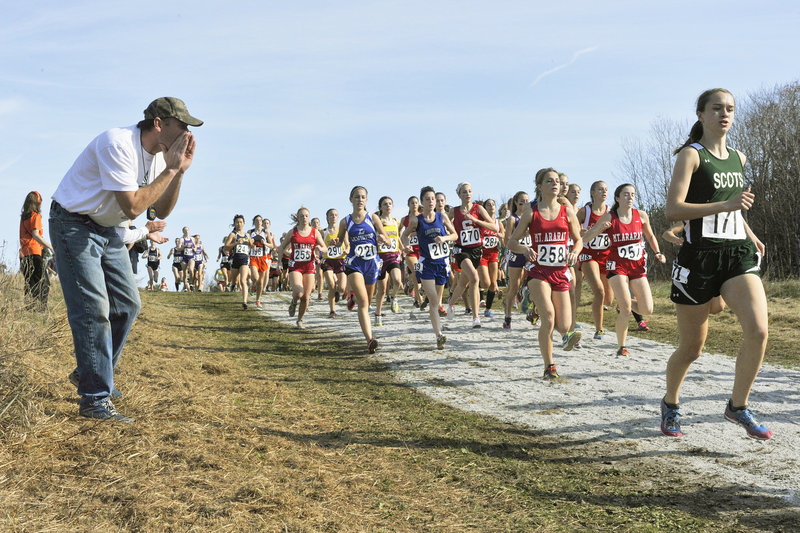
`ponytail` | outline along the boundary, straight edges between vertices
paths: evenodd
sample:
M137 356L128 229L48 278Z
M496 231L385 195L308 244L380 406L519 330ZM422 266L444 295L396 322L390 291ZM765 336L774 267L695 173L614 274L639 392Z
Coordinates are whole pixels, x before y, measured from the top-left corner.
M684 144L677 148L673 151L673 155L677 155L681 150L690 145L697 142L702 138L703 132L703 128L702 124L699 120L694 123L691 129L687 140L684 143Z

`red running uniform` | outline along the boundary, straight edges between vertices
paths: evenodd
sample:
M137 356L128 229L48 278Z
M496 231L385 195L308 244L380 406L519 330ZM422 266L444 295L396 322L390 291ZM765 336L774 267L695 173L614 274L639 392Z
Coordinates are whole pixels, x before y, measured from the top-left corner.
M288 262L289 272L300 272L304 274L311 274L315 273L315 265L314 248L316 245L316 229L312 227L310 233L304 237L300 235L296 227L294 227L291 239L291 248Z
M643 227L638 209L632 209L632 215L630 223L624 225L616 213L611 212L611 227L606 230L611 240L611 246L606 263L609 278L615 275L625 275L632 279L646 277L646 255L643 240Z
M579 263L579 270L583 263L590 261L594 261L598 263L601 275L606 273L606 262L611 242L608 233L608 229L589 242L585 242L578 259ZM583 227L589 229L595 225L597 221L602 215L597 215L592 211L590 203L584 206L585 212ZM603 214L608 211L608 206L605 206L605 210Z
M529 231L533 247L537 254L536 262L526 264L525 268L527 277L541 280L549 283L553 291L561 292L569 290L570 284L568 277L567 257L568 253L569 224L566 206L561 205L555 220L547 220L542 216L537 206L533 211Z

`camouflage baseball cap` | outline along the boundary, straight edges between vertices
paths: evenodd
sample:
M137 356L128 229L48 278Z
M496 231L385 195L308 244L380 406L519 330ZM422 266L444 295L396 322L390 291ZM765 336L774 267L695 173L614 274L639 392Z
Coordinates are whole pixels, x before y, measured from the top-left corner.
M144 115L145 119L164 118L175 118L188 125L193 126L201 126L203 122L189 114L185 104L182 100L172 97L160 97L153 101L149 105L144 111Z

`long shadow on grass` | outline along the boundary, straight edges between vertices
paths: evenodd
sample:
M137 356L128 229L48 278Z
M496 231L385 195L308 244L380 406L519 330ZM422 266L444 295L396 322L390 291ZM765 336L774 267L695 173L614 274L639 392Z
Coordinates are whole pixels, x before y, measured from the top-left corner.
M779 528L784 531L793 531L800 527L800 511L779 496L753 493L748 487L732 484L726 484L713 487L695 487L684 491L678 486L672 488L642 489L633 486L627 487L631 493L616 488L605 494L600 491L556 491L542 487L542 483L534 479L528 484L524 476L515 483L515 488L537 499L571 501L580 504L587 503L597 505L610 514L631 512L632 508L678 510L704 519L719 520L730 514L737 515L738 524L750 528ZM565 465L595 463L600 468L593 473L600 478L600 486L605 476L619 476L621 471L603 466L638 459L646 460L657 456L677 455L669 451L658 451L612 455L589 453L579 445L597 441L593 438L580 441L550 441L538 438L519 443L489 443L442 437L419 438L418 434L405 439L400 436L374 435L341 431L314 433L302 433L262 427L256 430L262 435L284 438L304 444L314 444L322 448L343 449L353 445L377 446L398 449L445 449L456 455L469 453L501 459L527 462L545 461ZM517 429L500 429L497 431L532 437L541 437L540 432ZM540 458L536 450L564 451L563 456ZM689 454L715 457L725 455L699 449ZM664 528L669 528L669 519L665 518Z

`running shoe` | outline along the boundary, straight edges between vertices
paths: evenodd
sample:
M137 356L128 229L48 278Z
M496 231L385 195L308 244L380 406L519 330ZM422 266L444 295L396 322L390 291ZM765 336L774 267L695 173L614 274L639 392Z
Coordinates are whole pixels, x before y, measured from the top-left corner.
M446 336L440 334L437 338L437 349L443 349L445 345L446 341Z
M647 321L643 320L638 323L638 330L641 331L649 331L650 329L648 325Z
M85 417L103 420L111 420L126 423L130 423L134 420L117 412L116 408L108 397L89 403L83 404L83 400L79 409L79 415Z
M593 338L595 339L593 340L602 340L602 339L604 335L604 330L600 329L602 330L596 330L596 331Z
M479 305L480 308L485 308L486 304L485 300L480 300Z
M630 355L629 351L624 346L619 348L616 354L618 356L620 356L629 357Z
M336 317L337 315L335 311L331 311L328 318L332 319Z
M772 432L765 426L757 422L751 410L745 407L734 411L729 400L726 406L724 416L726 420L744 427L750 437L761 440L767 440L773 437Z
M427 305L428 305L429 301L428 297L425 297L423 301L419 306L420 311L421 310L424 310Z
M448 316L448 312L444 309L444 307L440 305L438 311L440 317L444 317Z
M413 303L413 306L416 308L420 308L420 303L415 299Z
M455 316L455 309L453 304L449 302L448 306L448 310L445 316L449 315L451 316Z
M256 308L258 309L262 309L262 305L259 299L258 301L257 299L256 304Z
M354 295L352 292L348 295L347 304L347 308L350 312L351 311L353 310L356 304L354 297Z
M486 310L484 313L484 317L490 318L494 318L494 315L492 311L490 310Z
M246 303L242 303L243 310L247 310L248 308L248 304Z
M472 324L472 328L476 328L476 329L481 327L480 318L476 317L475 319L474 317Z
M464 313L466 315L471 315L472 313L472 312L471 308L467 307L466 306Z
M367 347L368 351L368 353L373 354L375 353L378 347L378 341L374 338L372 338L368 343Z
M661 430L664 435L672 437L682 437L683 435L680 425L680 419L682 414L678 408L671 408L667 406L664 399L662 398L660 406L661 412Z
M297 300L293 300L290 304L288 310L289 316L292 317L295 315L296 308L297 304Z
M297 328L301 329L305 329L305 326L302 320L303 319L297 319L296 324Z
M373 324L377 327L382 326L383 324L381 315L377 315L376 313L375 320L375 324Z
M512 318L511 316L507 316L504 318L503 329L511 329L511 322Z
M566 351L571 351L574 347L576 343L580 341L582 334L580 331L572 331L574 332L569 332L562 337L562 348Z
M526 313L530 310L533 305L529 297L529 291L526 286L523 290L523 297L521 305L521 310Z
M556 379L560 377L557 372L555 364L552 364L545 368L543 375L543 379L550 380Z
M338 303L340 299L340 295L339 291L336 291L334 295L334 299L335 303Z
M394 314L399 312L399 305L395 297L391 297L391 310Z
M526 320L528 320L534 326L538 324L540 317L535 311L535 307L531 307L527 314L526 315Z

